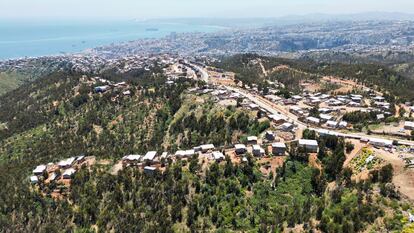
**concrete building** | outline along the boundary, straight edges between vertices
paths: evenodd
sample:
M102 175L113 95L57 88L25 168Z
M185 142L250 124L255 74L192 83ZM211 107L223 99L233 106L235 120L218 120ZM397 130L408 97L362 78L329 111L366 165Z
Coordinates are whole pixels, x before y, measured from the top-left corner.
M205 152L211 151L215 149L215 146L212 144L204 144L206 145L201 145L200 148L203 153L207 153Z
M306 121L311 124L318 125L320 124L320 119L315 117L308 117L307 116Z
M153 161L155 158L157 154L157 152L155 151L149 151L149 153L148 151L144 157L143 156L143 161Z
M148 175L150 175L154 174L157 168L155 167L149 166L145 166L144 169L144 173Z
M285 123L280 126L281 130L288 132L288 131L292 131L294 127L294 125L290 123L287 122Z

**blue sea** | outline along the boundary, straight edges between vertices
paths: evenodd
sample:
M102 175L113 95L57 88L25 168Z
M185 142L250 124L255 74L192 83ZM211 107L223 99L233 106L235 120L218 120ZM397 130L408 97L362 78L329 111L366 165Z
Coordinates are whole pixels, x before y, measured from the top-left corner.
M222 27L211 25L197 25L193 23L153 23L132 20L130 21L121 21L111 22L107 21L93 22L65 22L61 21L55 22L51 21L45 22L24 22L0 21L0 60L12 59L26 57L33 57L49 55L55 55L80 52L89 48L140 39L147 38L160 38L174 33L193 32L212 32L224 29Z

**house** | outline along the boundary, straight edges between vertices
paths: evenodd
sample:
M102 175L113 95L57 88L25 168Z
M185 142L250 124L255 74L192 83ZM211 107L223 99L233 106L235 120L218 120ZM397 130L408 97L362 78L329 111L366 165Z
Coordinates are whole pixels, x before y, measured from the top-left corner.
M66 159L59 162L58 165L61 168L68 168L72 166L75 161L75 157L71 157L71 158Z
M385 98L381 96L377 96L373 98L374 101L379 102L384 102Z
M319 116L322 122L326 122L332 119L333 117L329 115L325 114L320 114Z
M371 138L369 140L369 144L374 146L383 147L392 147L393 145L393 141L385 139Z
M176 157L187 158L193 156L195 153L194 149L190 150L178 150L175 154Z
M218 151L213 151L215 152L212 152L213 159L217 161L221 161L225 159L225 157L222 152Z
M37 166L33 171L33 174L37 176L41 175L45 172L43 171L46 171L46 165L41 165Z
M154 174L157 168L155 167L149 166L145 166L144 169L144 173L148 175L150 175Z
M149 153L148 151L144 157L143 156L143 161L153 161L155 158L157 154L157 152L155 151L149 151Z
M346 121L341 121L339 124L339 128L343 128L341 129L346 128L347 128L348 124Z
M138 165L139 161L140 163L141 155L127 155L122 158L122 162L124 166L129 165Z
M277 143L273 143L272 146L272 154L275 155L284 155L286 151L286 147L285 143L280 143L281 142Z
M274 132L270 131L266 131L265 136L266 139L270 141L273 141L275 139L275 135Z
M256 144L257 145L253 145L252 148L252 154L255 156L259 157L264 156L265 152L265 151L261 146Z
M337 128L338 124L336 121L327 121L326 125L331 128Z
M319 119L315 117L307 117L306 120L308 123L318 125L320 124L320 119Z
M318 142L315 140L300 139L299 142L299 148L307 152L316 153L318 150Z
M406 121L404 124L404 129L409 130L414 130L414 122Z
M53 181L56 180L57 176L57 174L58 173L54 172L49 176L48 180L49 178L49 181Z
M277 124L281 124L285 122L286 121L284 117L280 115L276 114L271 114L273 115L269 115L268 117L273 123Z
M258 140L259 139L255 136L251 136L247 137L247 140L248 144L257 144Z
M77 171L73 168L68 168L70 169L65 170L63 174L62 173L62 178L65 179L71 179L72 177L76 172Z
M84 162L85 160L85 156L83 155L81 155L76 158L76 163L79 164Z
M256 104L252 103L247 106L252 110L258 110L259 108L260 107Z
M127 96L131 95L131 91L129 90L126 91L125 92L124 90L123 95Z
M207 152L215 149L215 146L212 144L204 144L206 145L201 145L200 147L202 152L205 153Z
M384 120L385 118L384 114L377 114L376 118L378 119L376 120Z
M290 123L287 122L285 123L280 126L281 130L288 132L288 131L292 131L294 127L294 125Z
M33 184L37 184L39 181L37 176L30 176L30 182Z
M109 88L109 86L107 85L103 86L99 86L94 88L95 92L98 93L102 93L106 92Z
M235 151L237 155L243 154L247 152L246 146L243 144L236 144L235 147Z

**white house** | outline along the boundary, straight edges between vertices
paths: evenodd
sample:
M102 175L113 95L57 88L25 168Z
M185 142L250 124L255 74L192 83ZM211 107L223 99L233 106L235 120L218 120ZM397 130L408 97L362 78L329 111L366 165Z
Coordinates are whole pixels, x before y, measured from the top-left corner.
M406 121L404 124L404 129L409 130L414 130L414 122Z
M67 168L71 167L75 160L75 157L71 157L71 158L66 159L59 162L58 165L61 168Z
M315 140L300 139L299 142L299 148L300 148L308 152L317 152L318 150L318 142Z
M38 182L39 181L37 176L31 176L30 178L30 182L33 184L37 184Z
M33 170L33 174L39 176L37 175L42 175L43 173L46 169L46 165L40 165L38 166Z
M202 152L205 153L207 152L215 149L215 146L212 144L204 144L206 145L201 145L200 147Z
M144 169L144 173L150 175L151 175L155 172L157 168L155 167L149 166L145 166Z
M265 150L259 145L255 144L257 145L253 145L252 148L252 154L255 156L261 157L262 156L265 154Z
M247 138L247 142L250 144L257 144L258 138L255 136L250 136L248 137Z
M319 119L315 117L307 117L306 119L308 123L315 124L317 125L320 124L320 119Z
M278 142L280 143L273 143L272 146L272 154L275 155L284 155L286 151L286 147L285 143L284 143Z
M374 145L372 146L385 147L392 147L393 143L393 141L385 139L374 138L370 138L369 140L369 144Z
M143 156L143 161L153 161L155 158L157 154L157 152L155 151L149 151L149 153L148 151L144 157Z
M215 152L212 152L213 159L217 161L220 161L225 159L225 157L222 152L218 151L213 151Z
M286 131L291 131L294 127L294 125L290 123L287 122L285 123L280 126L281 130Z
M331 128L337 128L338 124L336 121L327 121L326 125Z
M71 179L71 178L76 172L77 171L73 168L68 168L70 169L65 170L63 174L62 175L63 179Z
M247 152L246 146L243 144L236 144L235 146L235 150L236 154L241 155L239 154L243 154Z
M346 121L341 121L339 124L339 128L347 128L348 124Z

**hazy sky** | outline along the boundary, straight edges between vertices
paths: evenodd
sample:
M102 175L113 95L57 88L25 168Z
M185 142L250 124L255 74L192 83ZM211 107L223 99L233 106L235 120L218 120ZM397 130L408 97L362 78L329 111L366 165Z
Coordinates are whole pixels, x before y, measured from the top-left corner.
M191 17L237 17L241 18L246 17L275 17L296 14L323 13L333 14L354 13L373 11L380 11L414 13L414 0L0 0L0 18L40 19L45 18L69 18L73 19L90 18L126 19L137 18L141 19L150 18Z

